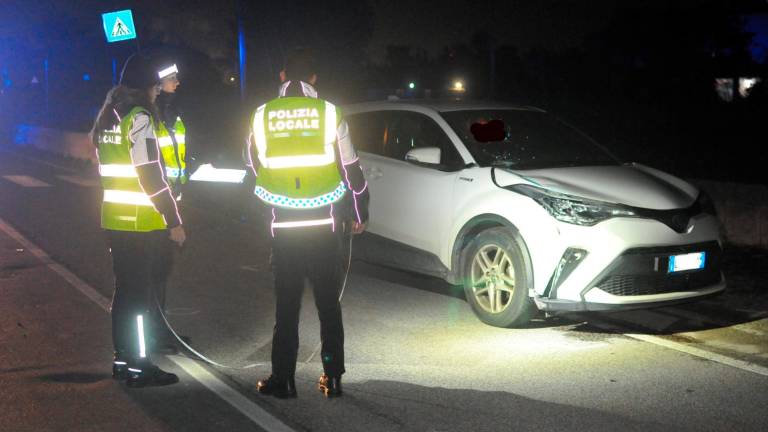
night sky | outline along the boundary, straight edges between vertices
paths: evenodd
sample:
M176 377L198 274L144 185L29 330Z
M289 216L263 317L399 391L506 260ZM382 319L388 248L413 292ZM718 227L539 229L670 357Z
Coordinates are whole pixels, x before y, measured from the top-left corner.
M534 48L559 49L580 45L586 35L601 28L622 2L601 0L585 2L581 1L544 0L538 1L454 1L450 2L393 0L372 0L371 4L375 10L375 29L371 40L370 53L375 58L382 55L385 45L413 45L422 47L430 54L434 55L447 45L468 41L474 31L487 31L498 44L512 44L523 50Z
M739 154L719 150L725 140L747 148L765 134L757 129L756 114L765 108L765 82L752 99L726 105L716 99L714 78L748 76L768 78L768 0L635 0L441 1L386 0L349 1L345 0L283 0L279 2L239 0L78 0L2 0L0 11L0 67L5 94L13 96L14 114L26 120L86 131L113 78L112 58L119 65L140 45L143 50L161 47L175 52L183 69L179 104L185 106L191 121L197 116L214 135L232 135L226 142L239 142L251 108L273 96L286 51L299 44L317 50L322 93L339 104L381 98L405 89L409 81L417 81L415 96L428 87L438 97L456 76L467 80L467 97L506 100L540 106L574 122L600 141L628 153L627 159L655 161L674 172L690 168L690 176L713 173L712 165ZM131 8L138 26L139 42L106 45L100 13ZM238 5L247 49L245 98L240 98L237 35ZM47 63L50 80L49 106L69 108L43 115L43 86L30 83L34 79L42 83ZM750 170L737 170L734 175L749 175L747 181L764 181ZM691 153L701 159L691 164Z

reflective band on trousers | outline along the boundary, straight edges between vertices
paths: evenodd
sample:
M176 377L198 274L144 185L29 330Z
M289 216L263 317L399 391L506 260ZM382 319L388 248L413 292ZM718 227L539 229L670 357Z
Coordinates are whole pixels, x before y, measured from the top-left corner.
M145 341L144 330L143 315L137 315L137 326L139 341L139 354L140 358L146 358L146 346Z
M112 203L136 205L141 206L153 206L153 205L149 197L145 193L139 192L133 192L117 190L104 190L104 196L103 201Z
M334 224L334 218L326 218L328 219L312 220L299 221L283 222L273 222L272 225L273 228L286 228L303 227L325 225Z
M260 186L255 186L254 193L261 199L270 204L278 206L296 208L312 208L324 206L335 202L342 198L346 191L346 187L342 181L334 191L323 195L311 198L292 198L272 193Z
M104 177L113 177L134 178L138 177L135 167L131 164L101 164L99 168L100 175Z
M328 165L335 162L336 122L336 109L334 105L326 101L325 104L325 119L324 154L289 156L267 157L267 151L266 132L264 126L264 114L265 106L260 106L255 115L254 131L256 146L258 150L258 158L262 167L269 169L274 169L304 167L321 166Z

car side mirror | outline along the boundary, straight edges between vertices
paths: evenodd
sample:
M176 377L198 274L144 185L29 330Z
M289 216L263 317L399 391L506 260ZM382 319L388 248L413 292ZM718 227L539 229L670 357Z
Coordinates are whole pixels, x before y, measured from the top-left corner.
M440 164L441 152L440 148L436 147L424 147L413 149L406 153L405 158L406 162L410 162L426 164L433 164L435 165Z

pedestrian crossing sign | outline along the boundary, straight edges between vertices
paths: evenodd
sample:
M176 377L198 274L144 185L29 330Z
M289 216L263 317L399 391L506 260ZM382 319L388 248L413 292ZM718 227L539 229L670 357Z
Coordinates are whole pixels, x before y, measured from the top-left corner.
M102 14L103 25L107 40L109 43L132 39L137 37L131 10L121 10L123 11L118 11Z

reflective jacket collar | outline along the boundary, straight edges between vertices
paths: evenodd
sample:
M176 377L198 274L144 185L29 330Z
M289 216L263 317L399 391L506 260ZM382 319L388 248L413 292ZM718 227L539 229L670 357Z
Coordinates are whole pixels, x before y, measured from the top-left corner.
M301 81L295 83L291 81L286 81L280 86L279 93L279 97L286 97L288 90L289 86L299 84L301 88L301 93L306 97L315 98L319 97L317 91L311 84ZM295 90L293 87L291 90Z

